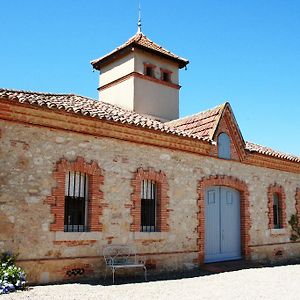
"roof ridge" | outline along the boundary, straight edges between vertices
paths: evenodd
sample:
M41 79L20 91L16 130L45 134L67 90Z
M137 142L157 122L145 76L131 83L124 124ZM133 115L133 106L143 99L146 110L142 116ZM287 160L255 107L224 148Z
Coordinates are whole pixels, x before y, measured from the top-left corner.
M230 107L229 101L228 103L227 101L221 105L220 106L221 113L218 116L217 121L216 121L210 136L210 137L212 140L216 132L220 122L224 115L226 107L228 106ZM236 121L237 127L238 125Z

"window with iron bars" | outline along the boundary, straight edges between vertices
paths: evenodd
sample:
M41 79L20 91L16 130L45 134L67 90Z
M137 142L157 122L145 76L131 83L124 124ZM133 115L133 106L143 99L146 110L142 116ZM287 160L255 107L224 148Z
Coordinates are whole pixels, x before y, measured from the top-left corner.
M157 228L157 185L155 181L151 180L143 180L141 183L141 231L144 232L153 232L158 231Z
M273 195L273 227L276 229L282 228L281 215L281 210L280 203L279 194L275 193Z
M81 232L88 231L88 216L87 218L88 210L88 178L87 174L79 172L74 172L70 171L66 173L65 198L64 223L64 232Z

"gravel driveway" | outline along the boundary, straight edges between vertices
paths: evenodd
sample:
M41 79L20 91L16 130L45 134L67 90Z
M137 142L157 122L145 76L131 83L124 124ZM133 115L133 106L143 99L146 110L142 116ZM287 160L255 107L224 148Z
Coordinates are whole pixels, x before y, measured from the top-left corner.
M284 300L295 299L300 300L300 265L292 265L269 268L250 269L185 279L139 283L110 286L83 284L71 284L40 286L33 287L26 291L0 296L1 300L14 299L28 299L32 300L53 299L62 299L66 300L73 299L118 299L122 300L127 299L133 300L148 299L207 299L211 300L218 299L264 299L273 300L277 299Z

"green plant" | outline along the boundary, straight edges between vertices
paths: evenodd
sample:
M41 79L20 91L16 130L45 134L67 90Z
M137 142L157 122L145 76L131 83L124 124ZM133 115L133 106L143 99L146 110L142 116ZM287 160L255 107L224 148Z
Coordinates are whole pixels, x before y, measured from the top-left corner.
M290 239L292 241L298 241L296 240L300 239L300 229L297 215L295 214L293 214L288 222L290 225L292 229L292 233Z
M16 256L9 252L5 252L0 255L0 294L2 294L12 292L18 289L24 289L26 285L26 282L25 273L21 268L16 266L16 264L15 266Z

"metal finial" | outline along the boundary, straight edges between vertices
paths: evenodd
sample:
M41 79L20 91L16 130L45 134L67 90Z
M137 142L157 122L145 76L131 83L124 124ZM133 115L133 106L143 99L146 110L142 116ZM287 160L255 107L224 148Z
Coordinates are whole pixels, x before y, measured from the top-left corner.
M141 29L142 26L141 21L141 9L140 0L139 3L139 9L138 24L137 23L138 27L137 33L141 33L142 32Z

